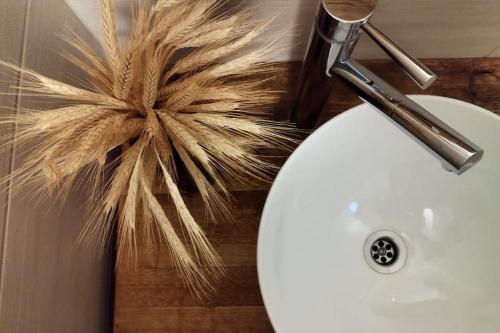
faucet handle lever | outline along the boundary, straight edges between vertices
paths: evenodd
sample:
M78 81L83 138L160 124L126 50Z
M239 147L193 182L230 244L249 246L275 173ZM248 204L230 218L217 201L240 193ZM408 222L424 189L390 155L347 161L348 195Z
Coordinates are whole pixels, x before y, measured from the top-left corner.
M367 34L406 72L422 89L425 89L432 85L437 77L434 73L418 60L410 55L373 25L367 22L366 22L361 26Z

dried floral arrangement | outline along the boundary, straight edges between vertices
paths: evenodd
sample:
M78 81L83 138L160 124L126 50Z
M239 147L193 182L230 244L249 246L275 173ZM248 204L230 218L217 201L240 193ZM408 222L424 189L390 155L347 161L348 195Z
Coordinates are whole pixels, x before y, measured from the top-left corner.
M133 33L126 45L118 45L113 0L100 0L100 11L103 30L103 57L74 33L66 38L73 50L63 55L87 74L86 88L80 88L4 62L0 64L21 74L25 83L17 89L23 94L42 96L64 102L64 106L53 109L25 110L1 123L17 126L16 145L25 146L28 152L24 164L11 175L17 178L15 185L21 190L47 189L63 199L79 176L90 182L91 215L82 235L102 250L117 219L120 251L134 254L139 222L146 241L152 241L159 236L166 241L179 274L196 294L201 295L210 288L211 281L223 272L224 266L200 225L191 215L178 186L178 170L180 164L187 170L205 204L209 217L223 216L229 219L227 180L237 180L243 182L267 179L273 166L258 156L258 149L284 144L292 130L290 126L266 120L270 109L279 96L265 87L265 77L275 73L276 68L262 61L272 50L271 45L255 46L254 42L267 24L252 22L250 10L227 11L218 0L159 0L154 3L140 2L134 13ZM163 184L178 214L182 232L175 228L155 196L155 189ZM119 149L119 157L107 162L110 151ZM108 168L110 177L103 176Z

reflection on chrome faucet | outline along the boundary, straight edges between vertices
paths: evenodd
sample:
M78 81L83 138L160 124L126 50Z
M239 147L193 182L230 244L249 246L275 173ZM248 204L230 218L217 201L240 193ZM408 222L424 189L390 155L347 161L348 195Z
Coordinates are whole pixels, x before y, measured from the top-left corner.
M312 129L317 123L322 109L325 104L333 84L333 78L338 78L355 91L361 99L370 104L392 120L443 162L444 168L460 174L479 162L483 154L483 150L466 138L363 66L350 57L362 33L366 32L423 90L430 86L436 78L432 72L416 59L412 57L371 24L369 20L376 5L376 0L352 1L321 0L301 74L297 100L291 112L291 118L300 128Z

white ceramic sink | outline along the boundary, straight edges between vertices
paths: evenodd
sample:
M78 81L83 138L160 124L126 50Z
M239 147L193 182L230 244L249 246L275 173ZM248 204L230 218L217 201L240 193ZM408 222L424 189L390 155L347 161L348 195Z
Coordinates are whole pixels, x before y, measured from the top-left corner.
M267 310L276 331L280 333L298 332L369 333L500 333L500 118L474 105L451 99L429 96L413 96L416 101L484 149L484 158L475 166L460 176L443 170L439 161L377 111L366 105L361 105L334 118L311 135L293 154L279 173L270 193L262 216L258 247L258 268L260 285ZM391 265L378 264L382 259L393 260ZM380 238L384 241L383 251L375 240Z

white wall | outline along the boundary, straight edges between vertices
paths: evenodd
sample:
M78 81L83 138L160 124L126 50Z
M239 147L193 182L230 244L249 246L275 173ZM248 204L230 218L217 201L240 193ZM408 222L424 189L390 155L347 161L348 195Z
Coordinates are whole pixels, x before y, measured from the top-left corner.
M379 0L379 4L373 17L373 22L377 23L388 35L418 57L425 58L470 57L500 57L500 0ZM291 46L277 56L275 60L284 61L302 59L318 0L246 0L247 4L255 6L259 17L268 17L281 13L277 20L276 26L289 26L297 31L295 35L291 34L286 42ZM93 34L99 36L99 25L97 9L97 0L66 0ZM128 22L130 18L128 7L133 0L117 0L119 5L120 31L123 36L127 35ZM381 58L385 56L370 42L362 41L356 55L361 58ZM233 4L241 1L233 0Z

